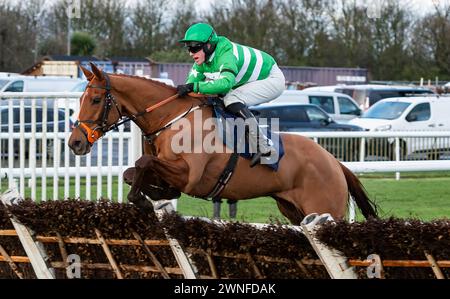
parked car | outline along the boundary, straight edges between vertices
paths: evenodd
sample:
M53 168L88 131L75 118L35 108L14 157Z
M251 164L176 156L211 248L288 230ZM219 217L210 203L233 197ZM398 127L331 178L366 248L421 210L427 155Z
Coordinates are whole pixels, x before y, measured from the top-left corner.
M269 103L284 103L307 104L313 104L319 106L337 122L345 123L354 118L359 116L363 113L355 101L350 97L344 94L329 92L309 91L287 90L282 93L283 94Z
M350 121L351 124L360 126L369 131L450 131L450 97L439 97L425 97L393 98L381 100L364 113L362 117ZM432 159L437 159L441 154L448 153L450 149L450 137L448 138L405 138L400 141L401 150L400 153L401 157L416 153L425 153ZM394 146L394 140L390 138L386 140L391 151L386 151L393 160Z
M0 124L0 132L19 133L21 124L20 121L20 106L13 106L13 131L9 131L9 119L11 116L8 107L0 107L0 115L1 119ZM47 132L53 132L56 125L58 132L65 132L65 111L59 108L57 114L59 119L55 123L54 116L54 108L47 108L47 117L46 126ZM32 107L26 106L24 109L24 124L23 122L24 132L32 132ZM35 127L37 133L42 132L44 127L43 120L43 107L36 107L36 118ZM8 139L1 139L1 152L2 156L9 155ZM53 153L53 138L49 138L47 141L47 153L50 157ZM20 140L15 138L14 141L14 155L18 156L20 152ZM25 139L25 153L29 153L29 139ZM37 142L36 146L38 157L41 153L41 143ZM61 149L64 149L64 140L61 140ZM74 123L69 119L69 129Z
M363 130L359 126L338 123L332 119L333 118L321 108L316 105L310 104L278 103L271 103L273 102L251 107L252 111L256 113L258 118L265 118L269 120L273 118L278 118L280 131L284 131L288 132L292 131L296 132L301 131L359 131Z
M336 92L336 89L346 85L330 85L328 86L318 86L308 87L302 90L305 91L310 92L314 91L327 92Z
M353 98L357 103L361 109L366 110L382 99L388 98L409 97L416 95L431 95L435 94L433 91L427 88L411 86L376 85L352 85L339 87L335 89L336 92L343 93Z
M0 92L58 92L69 91L77 84L82 81L79 79L75 79L64 77L40 77L22 76L18 76L18 77L0 78Z
M16 73L4 72L0 72L0 78L6 78L20 76L20 74Z
M277 118L279 122L279 131L286 132L319 131L362 131L362 128L354 125L336 123L322 108L315 105L309 104L294 104L272 103L268 103L257 106L251 107L252 110L259 119L263 118L267 118L267 124L271 125L270 119ZM345 138L341 139L337 142L329 138L318 138L317 141L320 145L334 155L338 159L350 161L357 159L357 151L355 148L357 145L357 140L353 138Z

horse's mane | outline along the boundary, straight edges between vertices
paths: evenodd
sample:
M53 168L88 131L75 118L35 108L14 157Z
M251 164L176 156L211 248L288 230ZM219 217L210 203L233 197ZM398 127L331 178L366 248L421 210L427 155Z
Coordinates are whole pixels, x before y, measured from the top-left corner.
M113 76L129 78L143 80L147 82L148 83L152 83L159 86L167 88L173 91L176 91L176 88L163 82L151 79L148 79L144 77L130 75L122 74L110 74Z

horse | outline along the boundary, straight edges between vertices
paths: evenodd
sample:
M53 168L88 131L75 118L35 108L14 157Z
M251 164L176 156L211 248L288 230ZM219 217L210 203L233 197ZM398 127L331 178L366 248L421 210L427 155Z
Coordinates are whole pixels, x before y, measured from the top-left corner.
M126 171L124 175L126 182L132 185L128 198L131 202L142 202L142 194L154 194L149 198L158 200L162 196L179 196L181 192L196 197L205 198L215 186L232 154L224 147L223 151L210 153L192 145L192 152L174 152L171 140L183 129L174 125L182 120L194 123L193 108L202 112L202 123L214 116L211 107L204 104L205 96L199 97L192 93L182 97L177 95L176 88L154 80L121 74L107 74L91 63L91 70L81 67L89 83L80 99L79 119L73 128L68 144L75 155L87 155L93 144L107 132L126 121L133 121L142 131L144 136L151 136L150 141L145 147L145 154L136 161L136 167ZM220 197L235 200L241 200L267 196L274 198L280 211L293 225L299 225L305 216L312 213L329 213L335 219L345 219L349 199L351 195L365 218L377 217L376 206L370 199L358 178L332 155L319 145L310 139L299 135L279 133L284 146L285 155L279 162L278 170L274 171L268 167L260 164L251 169L249 160L239 157L236 162L234 172L227 184L221 192ZM201 135L203 139L215 129L204 130ZM189 134L194 134L193 127Z

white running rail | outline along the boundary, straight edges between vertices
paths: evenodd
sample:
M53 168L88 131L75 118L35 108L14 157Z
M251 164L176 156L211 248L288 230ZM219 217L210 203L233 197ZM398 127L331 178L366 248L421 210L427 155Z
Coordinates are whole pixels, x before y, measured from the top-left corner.
M81 93L0 93L0 188L4 190L18 185L20 196L41 200L67 198L97 199L101 197L122 201L124 192L122 173L129 167L133 166L136 159L140 157L142 151L140 130L133 124L130 130L124 131L123 125L118 131L110 132L94 145L90 154L82 157L73 155L67 145L71 130L70 125L76 120ZM324 139L342 153L346 140L353 140L356 149L352 160L340 159L351 170L358 173L373 172L397 172L410 171L441 171L450 170L450 160L443 160L444 154L439 152L441 160L430 159L431 155L425 160L407 160L402 153L408 154L414 150L425 148L450 150L450 132L436 131L425 131L423 132L311 132L291 133L305 136L321 143ZM370 141L381 140L391 149L391 159L379 161L368 160L367 155L371 148Z

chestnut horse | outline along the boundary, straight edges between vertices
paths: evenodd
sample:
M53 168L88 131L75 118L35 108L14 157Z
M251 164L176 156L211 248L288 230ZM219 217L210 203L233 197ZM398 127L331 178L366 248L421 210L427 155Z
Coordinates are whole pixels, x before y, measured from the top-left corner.
M191 152L176 153L172 148L171 140L182 128L161 129L179 119L193 121L192 106L201 111L203 120L213 117L212 107L203 104L204 98L195 97L191 94L183 97L177 97L175 88L153 80L137 77L104 73L91 63L92 72L82 67L89 83L81 98L79 118L69 138L69 146L76 155L88 154L93 143L125 118L133 120L145 135L154 132L160 133L153 141L154 153L145 155L136 162L136 166L124 175L127 182L133 185L128 198L134 203L142 193L172 196L181 192L197 197L206 197L215 186L229 159L231 154L224 149L221 153L207 153L196 148ZM305 216L311 213L329 213L337 220L345 217L350 194L365 217L377 217L375 206L368 198L358 178L324 149L308 138L290 134L280 134L286 155L280 160L278 171L274 171L267 166L259 165L251 169L247 160L239 156L234 173L220 196L224 198L239 200L270 196L275 199L280 210L293 224L299 224ZM203 130L203 138L215 129ZM157 191L165 189L163 193Z

